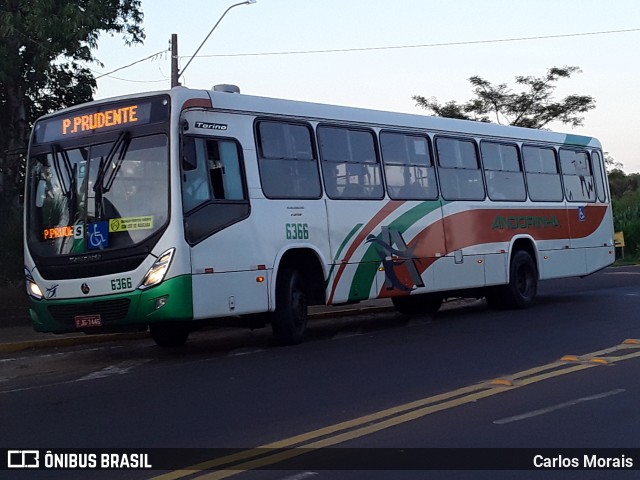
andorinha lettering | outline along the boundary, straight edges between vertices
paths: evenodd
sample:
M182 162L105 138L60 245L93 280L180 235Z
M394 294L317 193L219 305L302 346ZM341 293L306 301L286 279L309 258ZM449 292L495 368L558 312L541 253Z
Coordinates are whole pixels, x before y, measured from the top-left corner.
M62 121L62 135L75 134L81 132L98 130L105 127L109 127L134 123L139 121L138 112L138 105L132 105L130 106L88 114L65 118Z
M557 228L561 226L559 219L556 215L548 216L526 216L511 216L507 217L501 216L496 216L491 229L518 229L541 228Z

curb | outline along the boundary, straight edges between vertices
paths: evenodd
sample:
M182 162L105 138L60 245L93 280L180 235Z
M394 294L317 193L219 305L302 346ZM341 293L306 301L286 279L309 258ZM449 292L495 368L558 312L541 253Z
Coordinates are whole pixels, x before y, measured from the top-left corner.
M119 333L90 335L67 337L56 338L37 340L29 340L16 342L0 343L0 353L13 353L30 349L50 348L99 343L120 340L127 340L140 339L150 337L149 332L136 332L134 333Z
M55 338L19 341L15 342L0 343L0 353L13 353L31 349L39 349L101 343L114 341L144 339L151 337L149 332L130 332L128 333L94 334L92 335L64 336ZM318 319L342 317L350 315L355 315L377 313L395 310L392 306L370 306L372 307L355 308L331 311L327 311L310 313L309 317Z

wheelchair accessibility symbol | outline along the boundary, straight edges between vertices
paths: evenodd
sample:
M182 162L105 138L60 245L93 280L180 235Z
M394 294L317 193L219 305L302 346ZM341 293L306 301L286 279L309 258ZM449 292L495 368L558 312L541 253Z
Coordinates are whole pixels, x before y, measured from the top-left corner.
M585 209L585 207L578 207L578 217L580 222L582 222L586 221L587 217Z
M109 247L109 225L107 221L90 224L88 225L89 229L88 249L103 249Z

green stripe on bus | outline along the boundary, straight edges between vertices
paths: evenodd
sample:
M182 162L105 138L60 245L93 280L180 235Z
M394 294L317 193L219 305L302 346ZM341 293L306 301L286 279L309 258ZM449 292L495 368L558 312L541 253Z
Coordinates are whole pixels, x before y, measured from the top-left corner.
M356 301L368 298L372 286L377 272L382 262L378 253L375 245L372 243L363 256L360 263L357 268L350 288L349 297L349 301ZM415 223L433 211L441 207L441 203L437 201L427 201L419 204L398 217L387 226L392 229L403 233Z
M591 141L592 141L592 137L570 134L566 134L564 144L568 145L588 146Z
M358 223L360 224L355 225L344 240L338 249L330 269L328 277L327 282L331 279L333 272L337 265L338 265L340 256L343 250L351 239L363 225L363 223Z
M53 305L66 306L71 311L88 311L93 313L100 314L103 308L107 310L110 301L128 301L128 305L121 318L106 322L104 326L111 326L115 327L135 324L144 325L155 322L170 321L183 321L187 322L193 319L193 291L191 275L182 275L166 280L158 285L143 291L136 289L128 292L110 295L100 295L99 297L83 298L57 299L53 300L45 299L38 301L31 299L30 304L30 314L35 330L40 332L67 333L77 331L73 319L73 314L66 315L63 321L55 319L48 308ZM157 299L161 297L166 297L166 303L161 308L157 308Z

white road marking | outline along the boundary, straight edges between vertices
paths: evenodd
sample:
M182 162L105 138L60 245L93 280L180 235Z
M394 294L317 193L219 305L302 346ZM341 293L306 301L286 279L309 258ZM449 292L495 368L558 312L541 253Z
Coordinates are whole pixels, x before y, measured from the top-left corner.
M349 338L362 336L367 335L362 329L358 329L356 330L349 330L341 331L335 334L332 338L332 340L339 340Z
M237 350L232 351L227 355L230 356L240 356L249 355L262 352L265 350L261 349L239 349Z
M115 375L120 375L128 373L133 369L151 360L149 360L129 361L122 362L116 365L112 365L86 375L76 380L77 382L97 379L104 378Z
M522 414L493 421L494 424L501 425L523 420L537 416L543 415L554 411L573 406L584 402L598 400L625 392L625 389L618 389L591 396L584 397L559 404L545 408L536 410Z
M318 472L313 472L309 471L285 477L279 480L303 480L319 474Z
M20 361L25 360L48 359L59 357L75 355L81 354L85 354L88 352L93 352L105 350L112 350L124 348L124 346L117 345L119 346L113 346L89 348L84 348L80 350L73 350L62 352L50 353L27 356L15 357L0 359L0 363Z
M0 394L6 394L41 389L45 388L71 384L79 382L104 378L115 375L127 374L133 369L153 360L151 359L143 359L145 360L131 361L126 361L119 364L110 366L83 376L77 379L70 380L36 385L8 390L0 390Z

